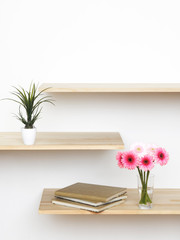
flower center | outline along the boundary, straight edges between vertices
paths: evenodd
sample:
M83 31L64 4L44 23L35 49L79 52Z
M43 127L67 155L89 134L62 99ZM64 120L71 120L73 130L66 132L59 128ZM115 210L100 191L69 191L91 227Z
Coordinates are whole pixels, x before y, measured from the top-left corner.
M128 162L131 163L135 162L134 161L134 158L131 156L128 157Z
M163 159L164 158L164 154L162 153L160 153L159 156L160 159Z
M143 161L145 165L148 165L149 164L149 160L147 159L146 159Z

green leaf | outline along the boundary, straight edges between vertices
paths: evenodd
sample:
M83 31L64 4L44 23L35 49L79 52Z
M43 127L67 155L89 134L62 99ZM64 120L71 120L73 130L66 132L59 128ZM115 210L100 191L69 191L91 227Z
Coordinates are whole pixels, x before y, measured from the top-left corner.
M49 96L45 96L44 97L43 92L50 88L46 88L42 90L38 93L38 87L35 83L31 83L28 91L24 89L24 88L20 86L18 88L16 87L12 87L16 90L10 93L16 98L7 98L3 100L9 100L19 104L19 111L17 115L15 115L18 120L25 124L25 128L33 128L34 123L39 119L42 109L43 104L48 103L49 103L54 105L53 101L55 101ZM24 109L25 116L24 117L22 111L21 113L21 108Z

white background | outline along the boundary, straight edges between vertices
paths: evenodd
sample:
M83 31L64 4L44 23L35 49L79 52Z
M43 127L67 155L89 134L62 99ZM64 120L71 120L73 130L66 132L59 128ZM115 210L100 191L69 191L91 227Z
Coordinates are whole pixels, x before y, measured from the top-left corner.
M49 82L81 82L85 83L96 82L102 83L119 82L180 82L180 1L172 1L157 0L153 1L83 0L50 1L36 0L26 1L0 0L0 98L9 97L13 86L20 85L27 88L32 80L38 83ZM136 171L121 170L117 167L115 157L117 151L89 151L9 152L3 151L0 155L0 240L23 240L76 239L80 240L99 239L154 239L173 240L180 239L179 216L66 216L38 215L38 208L43 188L54 187L60 188L78 181L129 187L136 187ZM170 152L170 160L167 166L155 168L155 187L170 188L178 188L180 180L179 170L180 166L179 133L180 127L180 94L86 94L52 94L56 101L56 107L45 105L42 116L36 125L39 131L120 131L127 149L132 142L141 141L147 143L155 143L165 147ZM11 114L16 113L18 108L14 102L1 101L0 131L19 131L22 126Z

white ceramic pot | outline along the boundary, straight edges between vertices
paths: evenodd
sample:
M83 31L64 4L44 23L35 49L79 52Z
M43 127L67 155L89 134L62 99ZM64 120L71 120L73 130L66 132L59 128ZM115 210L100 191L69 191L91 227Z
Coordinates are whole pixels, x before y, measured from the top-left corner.
M25 145L33 145L35 141L36 137L36 128L29 129L23 128L21 130L23 141Z

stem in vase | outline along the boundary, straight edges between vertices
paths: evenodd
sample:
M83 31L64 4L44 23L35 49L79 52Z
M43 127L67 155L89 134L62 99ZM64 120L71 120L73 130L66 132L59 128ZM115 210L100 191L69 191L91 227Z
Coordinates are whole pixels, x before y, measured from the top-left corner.
M139 169L139 167L137 167L141 181L142 188L141 193L141 200L140 198L139 204L144 204L146 205L148 203L152 203L152 202L148 194L147 190L148 182L150 171L147 171L147 175L145 171L144 172L143 174L142 170Z

